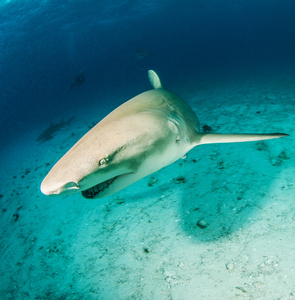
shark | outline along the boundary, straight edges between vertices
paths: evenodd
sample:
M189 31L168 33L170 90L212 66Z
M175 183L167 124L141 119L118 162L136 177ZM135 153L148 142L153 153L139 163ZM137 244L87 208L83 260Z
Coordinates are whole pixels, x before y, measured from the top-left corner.
M201 132L198 119L191 107L178 96L164 88L158 75L152 70L148 70L148 76L153 89L142 93L124 103L111 112L81 138L52 168L42 182L40 188L42 193L49 196L68 195L80 192L84 198L91 199L101 198L115 193L125 188L139 180L182 158L185 154L198 145L216 143L246 142L273 139L288 136L288 134L280 133L252 134L227 134L207 132Z

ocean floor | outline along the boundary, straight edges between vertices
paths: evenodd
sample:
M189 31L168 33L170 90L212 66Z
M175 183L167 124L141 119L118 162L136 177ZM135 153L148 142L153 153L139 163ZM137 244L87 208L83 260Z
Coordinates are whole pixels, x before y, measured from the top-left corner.
M88 129L87 124L98 121L99 107L82 115L76 114L73 120L56 132L52 139L41 143L36 140L43 129L39 128L16 140L5 148L1 156L1 196L0 299L174 299L178 300L217 299L295 299L295 191L294 180L295 152L293 130L295 126L295 89L285 88L286 81L262 83L253 81L235 84L229 82L209 87L191 82L178 88L178 94L191 105L198 116L201 124L211 126L215 132L247 132L251 133L280 132L290 133L290 137L269 141L233 144L205 145L193 149L186 157L114 195L102 199L86 200L79 194L62 198L48 197L41 194L39 187L42 180L52 166Z

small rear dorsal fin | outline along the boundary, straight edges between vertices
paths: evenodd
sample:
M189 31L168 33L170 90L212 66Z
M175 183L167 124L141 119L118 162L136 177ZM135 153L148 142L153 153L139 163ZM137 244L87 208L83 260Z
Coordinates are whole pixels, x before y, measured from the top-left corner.
M148 76L151 84L154 89L162 88L162 86L159 76L157 75L155 71L151 70L148 71Z

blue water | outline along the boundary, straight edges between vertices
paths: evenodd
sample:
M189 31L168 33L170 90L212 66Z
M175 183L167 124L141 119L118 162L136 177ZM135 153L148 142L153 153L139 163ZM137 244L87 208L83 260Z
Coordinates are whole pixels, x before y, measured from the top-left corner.
M250 71L254 73L268 66L270 72L276 72L279 67L294 67L295 39L295 2L290 0L244 1L220 1L190 0L176 1L171 0L155 1L61 1L10 1L2 0L0 4L0 82L1 138L9 140L45 122L49 123L58 119L59 112L72 110L76 111L94 101L99 105L114 107L130 97L149 88L145 72L152 67L169 83L185 82L194 76L199 79L210 78L215 74ZM69 89L78 74L85 75L85 83L72 90ZM136 53L143 53L142 57L136 58Z

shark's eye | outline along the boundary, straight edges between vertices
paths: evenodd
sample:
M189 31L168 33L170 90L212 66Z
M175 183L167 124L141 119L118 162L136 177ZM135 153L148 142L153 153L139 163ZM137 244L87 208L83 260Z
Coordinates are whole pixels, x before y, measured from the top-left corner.
M99 161L99 165L105 165L107 161L107 160L108 159L104 158Z

